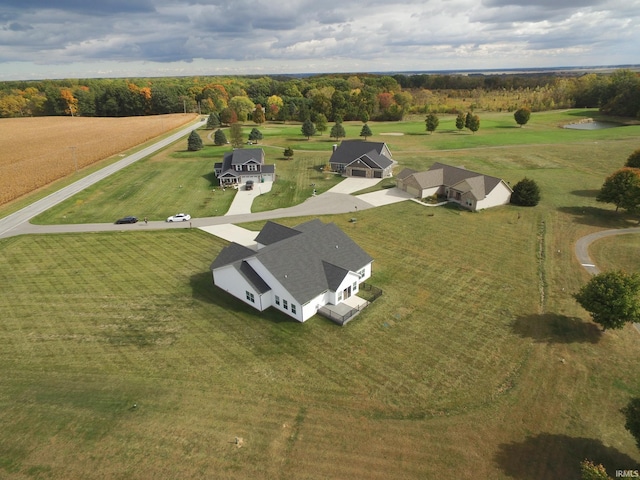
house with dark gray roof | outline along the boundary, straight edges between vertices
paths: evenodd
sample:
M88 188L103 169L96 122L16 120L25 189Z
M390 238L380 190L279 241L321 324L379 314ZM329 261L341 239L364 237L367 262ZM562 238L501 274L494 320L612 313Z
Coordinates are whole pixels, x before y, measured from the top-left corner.
M259 148L253 148L249 149L234 149L233 151L225 153L222 162L215 163L214 168L215 175L219 182L220 186L226 186L239 185L251 180L255 183L275 180L275 165L265 165L265 155L263 149Z
M225 291L260 311L272 307L301 322L305 321L317 313L320 308L326 305L337 305L357 293L362 282L370 277L373 259L349 237L333 223L326 224L317 219L290 228L268 221L256 238L257 250L233 243L223 249L211 265L214 284Z
M444 197L449 201L455 202L467 209L475 211L500 205L509 204L512 192L511 188L503 179L474 172L461 167L455 167L437 162L426 171L418 171L410 169L404 169L396 177L396 183L397 187L422 199L435 195Z
M343 141L339 146L334 144L334 149L329 161L330 167L332 171L341 173L345 176L350 177L383 178L391 176L393 167L397 162L393 159L390 151L386 144L381 142L370 142L358 140Z

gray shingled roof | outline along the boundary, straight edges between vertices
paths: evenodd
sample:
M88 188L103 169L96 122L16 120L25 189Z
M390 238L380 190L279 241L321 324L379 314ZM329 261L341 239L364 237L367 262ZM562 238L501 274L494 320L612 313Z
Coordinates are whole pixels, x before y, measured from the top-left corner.
M239 261L255 254L255 251L249 248L234 242L222 249L222 250L210 266L211 270Z
M373 259L333 223L325 224L317 219L292 228L299 233L287 237L287 230L269 226L265 235L268 241L279 235L284 238L269 244L256 252L234 243L223 249L210 268L215 269L232 263L236 269L240 269L244 259L254 257L265 266L301 306L328 289L335 290L350 270L356 272L370 263ZM262 231L255 240L259 240ZM240 258L243 253L247 255ZM245 278L249 276L244 272Z
M268 220L262 229L255 239L256 242L263 245L269 245L301 233L300 231L281 225Z
M243 277L255 288L255 290L261 294L267 292L271 289L269 286L250 265L247 261L241 261L238 267L238 270Z
M365 162L369 162L368 165L373 168L379 168L384 169L395 162L381 153L385 150L386 143L380 142L371 142L356 140L350 140L348 141L343 141L336 149L330 158L329 162L332 163L347 165L360 158Z

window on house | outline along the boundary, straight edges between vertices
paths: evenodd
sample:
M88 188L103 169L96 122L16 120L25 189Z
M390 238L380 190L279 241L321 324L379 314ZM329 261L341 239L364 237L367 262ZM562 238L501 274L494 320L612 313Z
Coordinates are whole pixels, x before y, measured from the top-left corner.
M357 282L354 282L352 288L354 292L357 291Z
M295 304L291 304L291 312L292 314L296 314L296 308Z
M363 269L358 272L358 274L359 278L363 278L365 275L365 269Z
M283 300L283 307L286 311L288 308L288 304L287 300Z
M248 171L250 171L254 172L258 170L258 166L255 164L249 164L248 167Z
M280 304L280 300L279 296L276 295L275 298L275 304L279 306Z
M253 303L255 303L255 301L254 294L248 291L246 291L246 296L247 300Z

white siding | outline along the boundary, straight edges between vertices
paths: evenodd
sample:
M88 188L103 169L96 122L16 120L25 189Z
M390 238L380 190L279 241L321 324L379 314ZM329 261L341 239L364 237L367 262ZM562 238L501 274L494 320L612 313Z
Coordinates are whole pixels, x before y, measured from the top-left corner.
M504 182L500 182L483 200L478 201L476 205L476 209L479 210L501 205L509 204L511 196L511 190Z
M213 271L213 276L214 284L244 302L260 311L264 310L270 306L270 302L269 295L260 295L246 280L236 269L231 266L226 266ZM246 292L252 293L254 297L254 302L249 301L246 297Z

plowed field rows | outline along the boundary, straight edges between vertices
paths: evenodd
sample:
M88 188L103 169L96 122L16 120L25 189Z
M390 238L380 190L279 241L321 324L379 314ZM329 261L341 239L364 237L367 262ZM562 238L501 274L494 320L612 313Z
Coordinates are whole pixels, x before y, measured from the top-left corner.
M190 121L194 118L193 114L174 114L158 116L117 118L45 117L6 119L0 119L0 205L7 203L19 197L51 183L89 165L136 146Z

